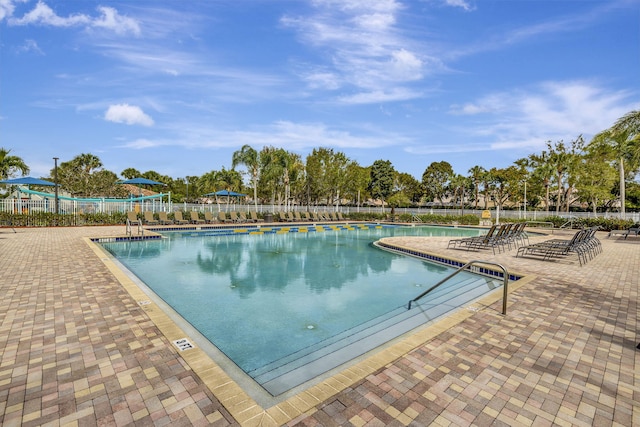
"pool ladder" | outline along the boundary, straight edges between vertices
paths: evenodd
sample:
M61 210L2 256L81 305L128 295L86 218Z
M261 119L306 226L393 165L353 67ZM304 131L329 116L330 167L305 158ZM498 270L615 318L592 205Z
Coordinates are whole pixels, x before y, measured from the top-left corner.
M126 234L131 238L133 235L133 230L132 225L129 219L127 219L126 222ZM140 220L137 225L138 231L136 232L142 236L144 235L144 230L142 226L142 222Z
M478 264L492 265L500 268L503 272L503 295L502 314L506 316L507 308L508 282L509 276L507 269L500 264L494 262L478 260L472 260L467 263L454 272L437 283L413 299L408 302L407 308L409 311L412 307L412 303L417 301L449 280L471 265Z

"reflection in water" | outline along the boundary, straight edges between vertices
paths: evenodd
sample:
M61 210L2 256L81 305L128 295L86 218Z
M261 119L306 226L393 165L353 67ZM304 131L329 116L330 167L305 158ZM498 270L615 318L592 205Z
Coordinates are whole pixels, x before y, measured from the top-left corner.
M439 280L450 270L446 267L378 250L370 244L382 237L397 235L421 235L444 232L438 228L417 228L394 228L255 235L243 234L209 236L204 233L167 233L166 238L151 241L103 244L114 255L162 298L246 372L251 372L269 363L306 348L317 345L356 326L403 306L426 286ZM448 229L455 236L478 235L476 230Z

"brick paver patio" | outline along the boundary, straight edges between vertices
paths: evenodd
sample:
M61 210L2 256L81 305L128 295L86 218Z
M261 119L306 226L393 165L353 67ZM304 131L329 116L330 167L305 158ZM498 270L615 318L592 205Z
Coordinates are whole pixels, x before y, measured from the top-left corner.
M370 370L349 371L316 388L323 393L304 393L275 408L259 408L245 401L242 411L226 393L229 388L212 386L208 378L222 375L207 362L189 358L175 349L154 312L145 310L83 238L125 234L124 226L61 228L0 229L0 422L3 426L68 425L306 425L310 426L463 425L532 425L625 426L640 425L640 365L638 299L640 276L640 238L607 237L599 233L605 251L581 268L575 258L554 262L515 257L515 250L493 255L490 251L474 252L446 249L448 238L393 238L392 243L463 260L477 259L492 260L530 278L511 292L507 317L500 314L501 300L467 308L465 319L413 347L408 344L391 359ZM360 379L351 372L364 372Z

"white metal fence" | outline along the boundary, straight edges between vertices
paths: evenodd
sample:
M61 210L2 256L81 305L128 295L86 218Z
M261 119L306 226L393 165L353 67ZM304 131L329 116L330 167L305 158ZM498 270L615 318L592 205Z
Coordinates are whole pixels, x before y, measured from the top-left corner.
M357 212L366 213L389 214L392 209L369 206L305 206L297 205L287 208L283 205L261 204L262 205L231 203L193 204L167 202L156 199L140 201L97 201L93 202L58 200L58 213L71 215L124 212L131 211L173 212L178 210L203 212L256 211L260 213L275 213L288 210L318 212L339 212L346 214ZM0 199L0 212L26 215L44 212L55 213L56 209L54 201L47 199L42 200L28 199ZM441 215L474 215L481 216L483 210L444 208L414 207L410 208L395 208L393 212L397 215L403 214L418 215L432 214ZM503 210L497 211L493 208L490 212L492 219L500 218L523 219L534 221L550 216L556 216L555 211L539 211ZM621 218L621 214L617 212L599 213L595 214L591 212L560 212L558 215L570 220L580 218ZM640 213L635 212L625 214L626 219L640 222Z

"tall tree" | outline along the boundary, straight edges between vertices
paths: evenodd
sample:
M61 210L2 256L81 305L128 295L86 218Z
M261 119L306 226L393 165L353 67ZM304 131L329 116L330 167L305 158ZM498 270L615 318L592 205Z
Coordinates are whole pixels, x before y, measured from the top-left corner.
M370 171L369 191L374 199L381 199L383 210L384 208L385 201L392 193L394 186L395 171L390 161L380 160L376 160L372 165Z
M609 146L589 145L587 151L577 166L577 191L581 199L588 202L591 206L593 213L596 214L598 206L611 198L612 190L615 185L616 175L616 168L607 158L610 153Z
M439 200L441 204L444 204L444 199L446 195L448 186L450 181L454 175L452 166L447 161L442 161L438 162L433 162L427 167L422 176L422 183L425 189L426 195Z
M348 194L353 203L359 207L362 200L368 199L367 190L369 188L370 176L370 169L359 165L354 161L347 166L346 175L345 193Z
M397 191L401 192L406 195L410 202L416 203L420 202L424 192L421 183L410 174L398 172L396 176L396 187Z
M58 170L58 179L61 186L69 191L74 195L83 197L98 196L103 195L96 192L94 193L93 187L100 187L91 182L92 178L92 174L102 168L102 163L98 157L92 154L84 153L75 157L70 161L60 163ZM53 176L53 169L51 173Z
M345 154L341 152L334 152L333 149L325 148L313 149L311 154L307 156L306 163L306 191L309 198L317 202L321 199L325 199L327 204L330 204L346 192L346 182L347 168L351 162Z
M477 165L472 167L468 170L469 176L473 184L474 188L474 209L478 209L479 193L480 185L482 182L483 175L487 171L481 166Z
M24 176L29 173L29 168L26 164L20 157L16 156L10 155L11 150L4 148L0 148L0 179L4 180L13 177L13 175L19 172Z
M550 201L550 189L551 183L554 173L554 166L550 163L548 152L543 150L540 154L533 154L529 156L530 165L533 169L532 176L535 180L541 182L545 190L545 209L547 214L549 213Z
M251 183L253 190L253 196L255 208L257 212L258 196L257 198L258 179L260 170L259 153L249 145L244 145L241 149L233 153L232 158L232 169L239 165L244 165L247 169L247 171L251 178Z

